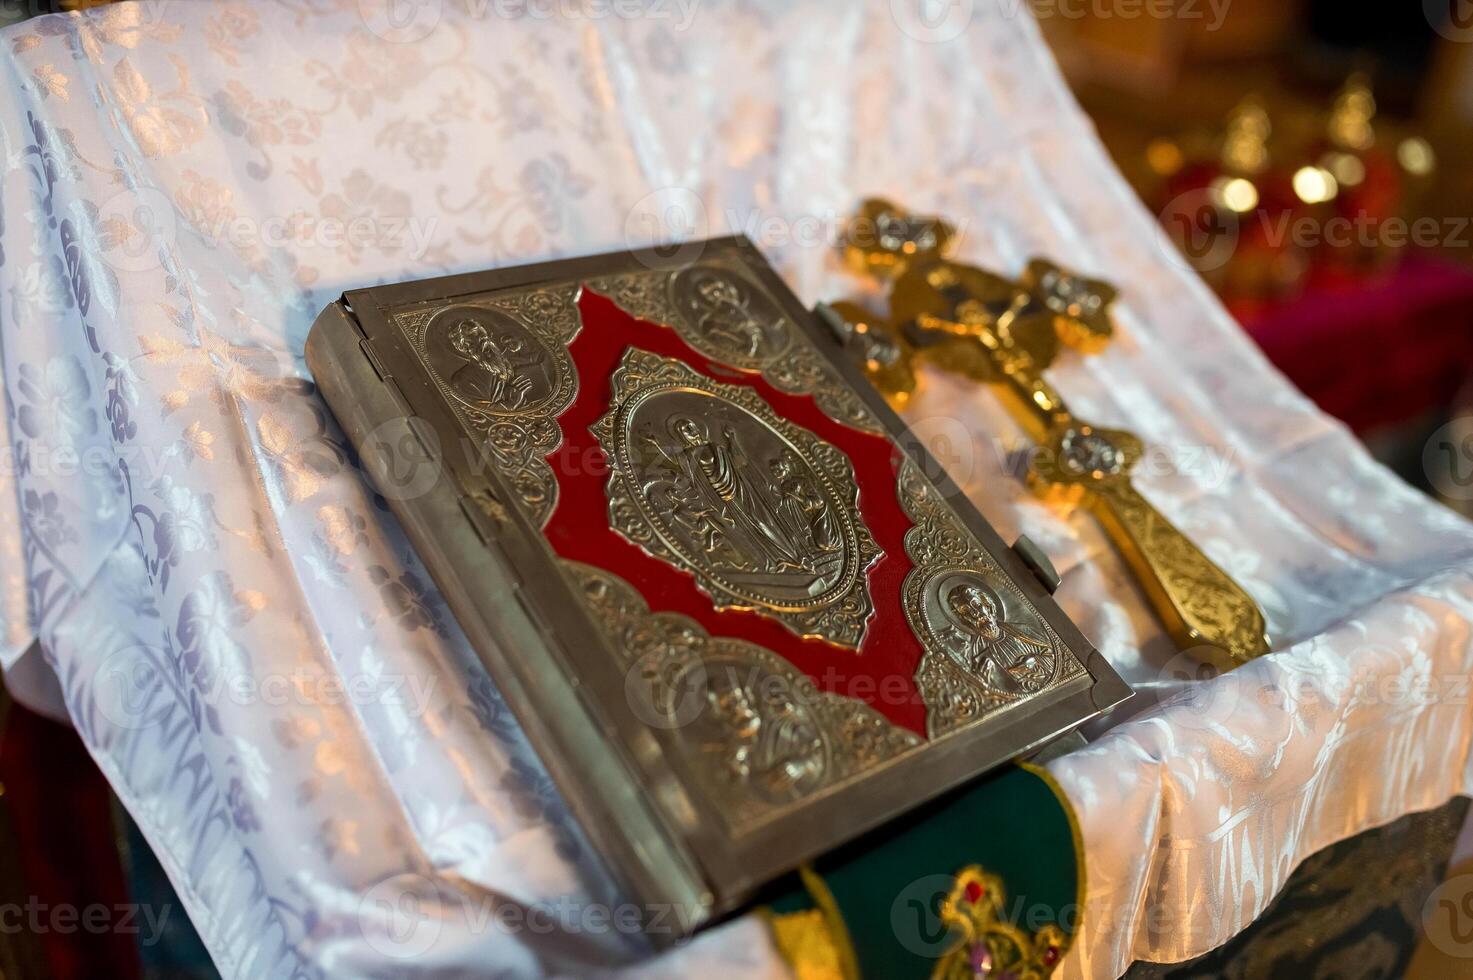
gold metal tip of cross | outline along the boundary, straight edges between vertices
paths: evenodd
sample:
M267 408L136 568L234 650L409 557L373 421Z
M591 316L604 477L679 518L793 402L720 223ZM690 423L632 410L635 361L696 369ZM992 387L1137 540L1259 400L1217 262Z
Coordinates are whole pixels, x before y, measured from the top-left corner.
M1264 616L1255 601L1133 487L1129 473L1142 454L1142 441L1129 432L1095 426L1077 418L1044 374L1064 347L1087 355L1103 348L1115 334L1109 310L1117 295L1113 286L1035 257L1016 281L946 257L956 229L940 218L910 213L883 199L870 199L848 223L842 249L851 270L889 285L889 316L879 316L857 303L837 302L828 307L844 321L868 377L897 411L904 409L917 388L916 365L924 363L993 385L1038 446L1029 464L1028 485L1038 497L1063 509L1083 508L1093 513L1129 565L1166 629L1177 644L1226 669L1269 652Z

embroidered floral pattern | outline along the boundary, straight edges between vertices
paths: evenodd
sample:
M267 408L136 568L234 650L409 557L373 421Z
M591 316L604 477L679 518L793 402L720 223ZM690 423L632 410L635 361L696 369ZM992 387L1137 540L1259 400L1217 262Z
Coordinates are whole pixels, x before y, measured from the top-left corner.
M42 368L28 363L20 365L18 389L22 402L18 410L18 424L25 435L57 447L73 447L80 438L95 432L97 428L97 413L87 402L90 395L90 385L79 360L75 356L55 357Z

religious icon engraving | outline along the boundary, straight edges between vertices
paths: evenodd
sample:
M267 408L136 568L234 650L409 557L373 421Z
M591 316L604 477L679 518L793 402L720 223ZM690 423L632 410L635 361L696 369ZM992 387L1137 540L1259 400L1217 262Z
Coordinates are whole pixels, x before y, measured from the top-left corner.
M1033 605L952 513L937 490L909 460L901 466L899 498L914 526L906 533L905 550L915 564L903 587L903 603L907 620L926 649L915 673L915 683L927 707L927 736L937 738L959 730L1003 708L1051 688L1085 671L1083 666Z
M692 737L715 762L722 779L744 786L769 803L784 804L803 798L828 779L829 753L822 729L812 713L813 691L791 691L783 678L754 670L749 661L716 655L703 663L706 682L706 707L692 725Z
M836 508L815 487L818 476L760 420L698 391L673 390L645 400L629 420L629 432L651 451L632 460L637 489L655 511L666 510L684 551L700 556L707 568L756 595L788 604L804 604L828 592L843 573L846 555L833 513ZM785 488L777 481L786 473Z
M783 315L758 287L725 270L697 265L681 270L672 277L670 285L674 306L688 318L696 333L710 346L740 366L757 367L769 361L787 347L790 339Z
M556 506L557 482L546 459L561 439L558 427L552 421L572 402L578 383L566 346L580 327L575 304L579 286L575 284L478 298L474 301L399 311L392 316L462 425L499 464L511 488L534 521L544 524Z
M976 571L952 570L936 578L934 587L927 590L924 601L927 624L956 663L988 688L1009 695L1029 694L1045 687L1055 674L1056 660L1053 647L1042 630L1006 608L998 592Z
M573 562L562 563L613 646L620 663L636 679L634 690L669 752L690 762L694 778L723 820L734 829L746 829L787 811L792 805L921 746L918 735L897 726L862 701L819 689L812 678L772 651L745 640L708 635L698 623L679 614L651 612L642 594L626 581L604 570Z
M749 429L748 438L771 450L766 460L752 458L736 429L728 421L721 424L719 435L714 435L704 421L680 411L684 393L672 393L646 407L645 414L657 414L671 401L677 406L665 425L668 439L643 430L640 435L654 453L641 463L641 490L657 506L665 505L701 551L733 578L763 588L774 587L799 599L824 592L842 572L844 540L832 507L815 485L815 475L790 447L774 446L762 431Z
M526 327L505 315L484 308L460 306L443 309L425 327L424 342L432 370L455 398L474 410L498 415L522 413L544 403L557 387L557 372L549 352Z
M749 274L748 265L716 254L679 269L612 276L589 281L589 288L607 295L634 316L669 327L699 352L730 367L756 372L782 392L812 396L819 407L836 422L881 435L885 429L858 393L841 378L766 287Z
M694 575L698 585L722 608L752 609L778 619L798 633L845 646L857 647L872 611L865 572L880 552L857 512L858 491L848 458L813 434L781 418L750 388L715 383L679 361L630 349L614 379L614 405L593 428L610 460L612 472L608 486L611 524L624 537Z

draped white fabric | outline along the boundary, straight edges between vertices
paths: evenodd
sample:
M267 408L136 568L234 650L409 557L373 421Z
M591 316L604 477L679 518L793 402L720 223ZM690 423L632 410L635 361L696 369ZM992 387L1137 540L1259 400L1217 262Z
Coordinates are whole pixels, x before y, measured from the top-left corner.
M918 9L920 1L618 4L419 1L387 20L379 0L225 3L153 1L29 21L4 32L0 133L0 336L5 424L0 426L0 624L7 675L21 698L67 713L163 862L224 975L587 975L597 967L670 977L783 975L761 923L748 916L650 962L631 930L592 923L587 911L618 903L613 887L390 516L367 489L301 361L312 316L347 287L619 248L680 231L749 233L806 301L856 292L831 249L835 224L861 197L879 192L959 221L962 256L1010 273L1039 253L1121 285L1120 338L1102 355L1064 358L1052 376L1083 417L1136 430L1154 447L1138 479L1145 492L1263 603L1279 652L1227 677L1192 686L1118 560L1089 519L1061 517L1029 499L1014 474L1025 443L986 389L932 375L910 413L1004 537L1026 531L1060 564L1064 606L1142 694L1131 717L1051 766L1080 813L1089 867L1085 926L1064 975L1114 977L1134 959L1177 960L1210 949L1250 923L1303 857L1334 841L1469 788L1473 529L1394 480L1268 367L1201 284L1180 265L1108 161L1019 3L982 0ZM410 934L391 930L394 910L414 901ZM20 656L39 637L49 672Z

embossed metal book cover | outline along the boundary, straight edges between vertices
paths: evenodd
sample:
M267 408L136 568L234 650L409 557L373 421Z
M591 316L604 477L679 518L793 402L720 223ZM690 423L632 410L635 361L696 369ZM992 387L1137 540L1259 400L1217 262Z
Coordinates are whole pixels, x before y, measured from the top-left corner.
M1079 724L1127 696L1127 688L865 381L840 341L799 302L747 241L736 237L702 243L697 259L672 266L657 253L625 253L354 291L322 313L308 342L308 360L321 388L587 832L634 895L651 904L675 904L686 929L737 907L772 878ZM434 463L426 479L412 454Z

